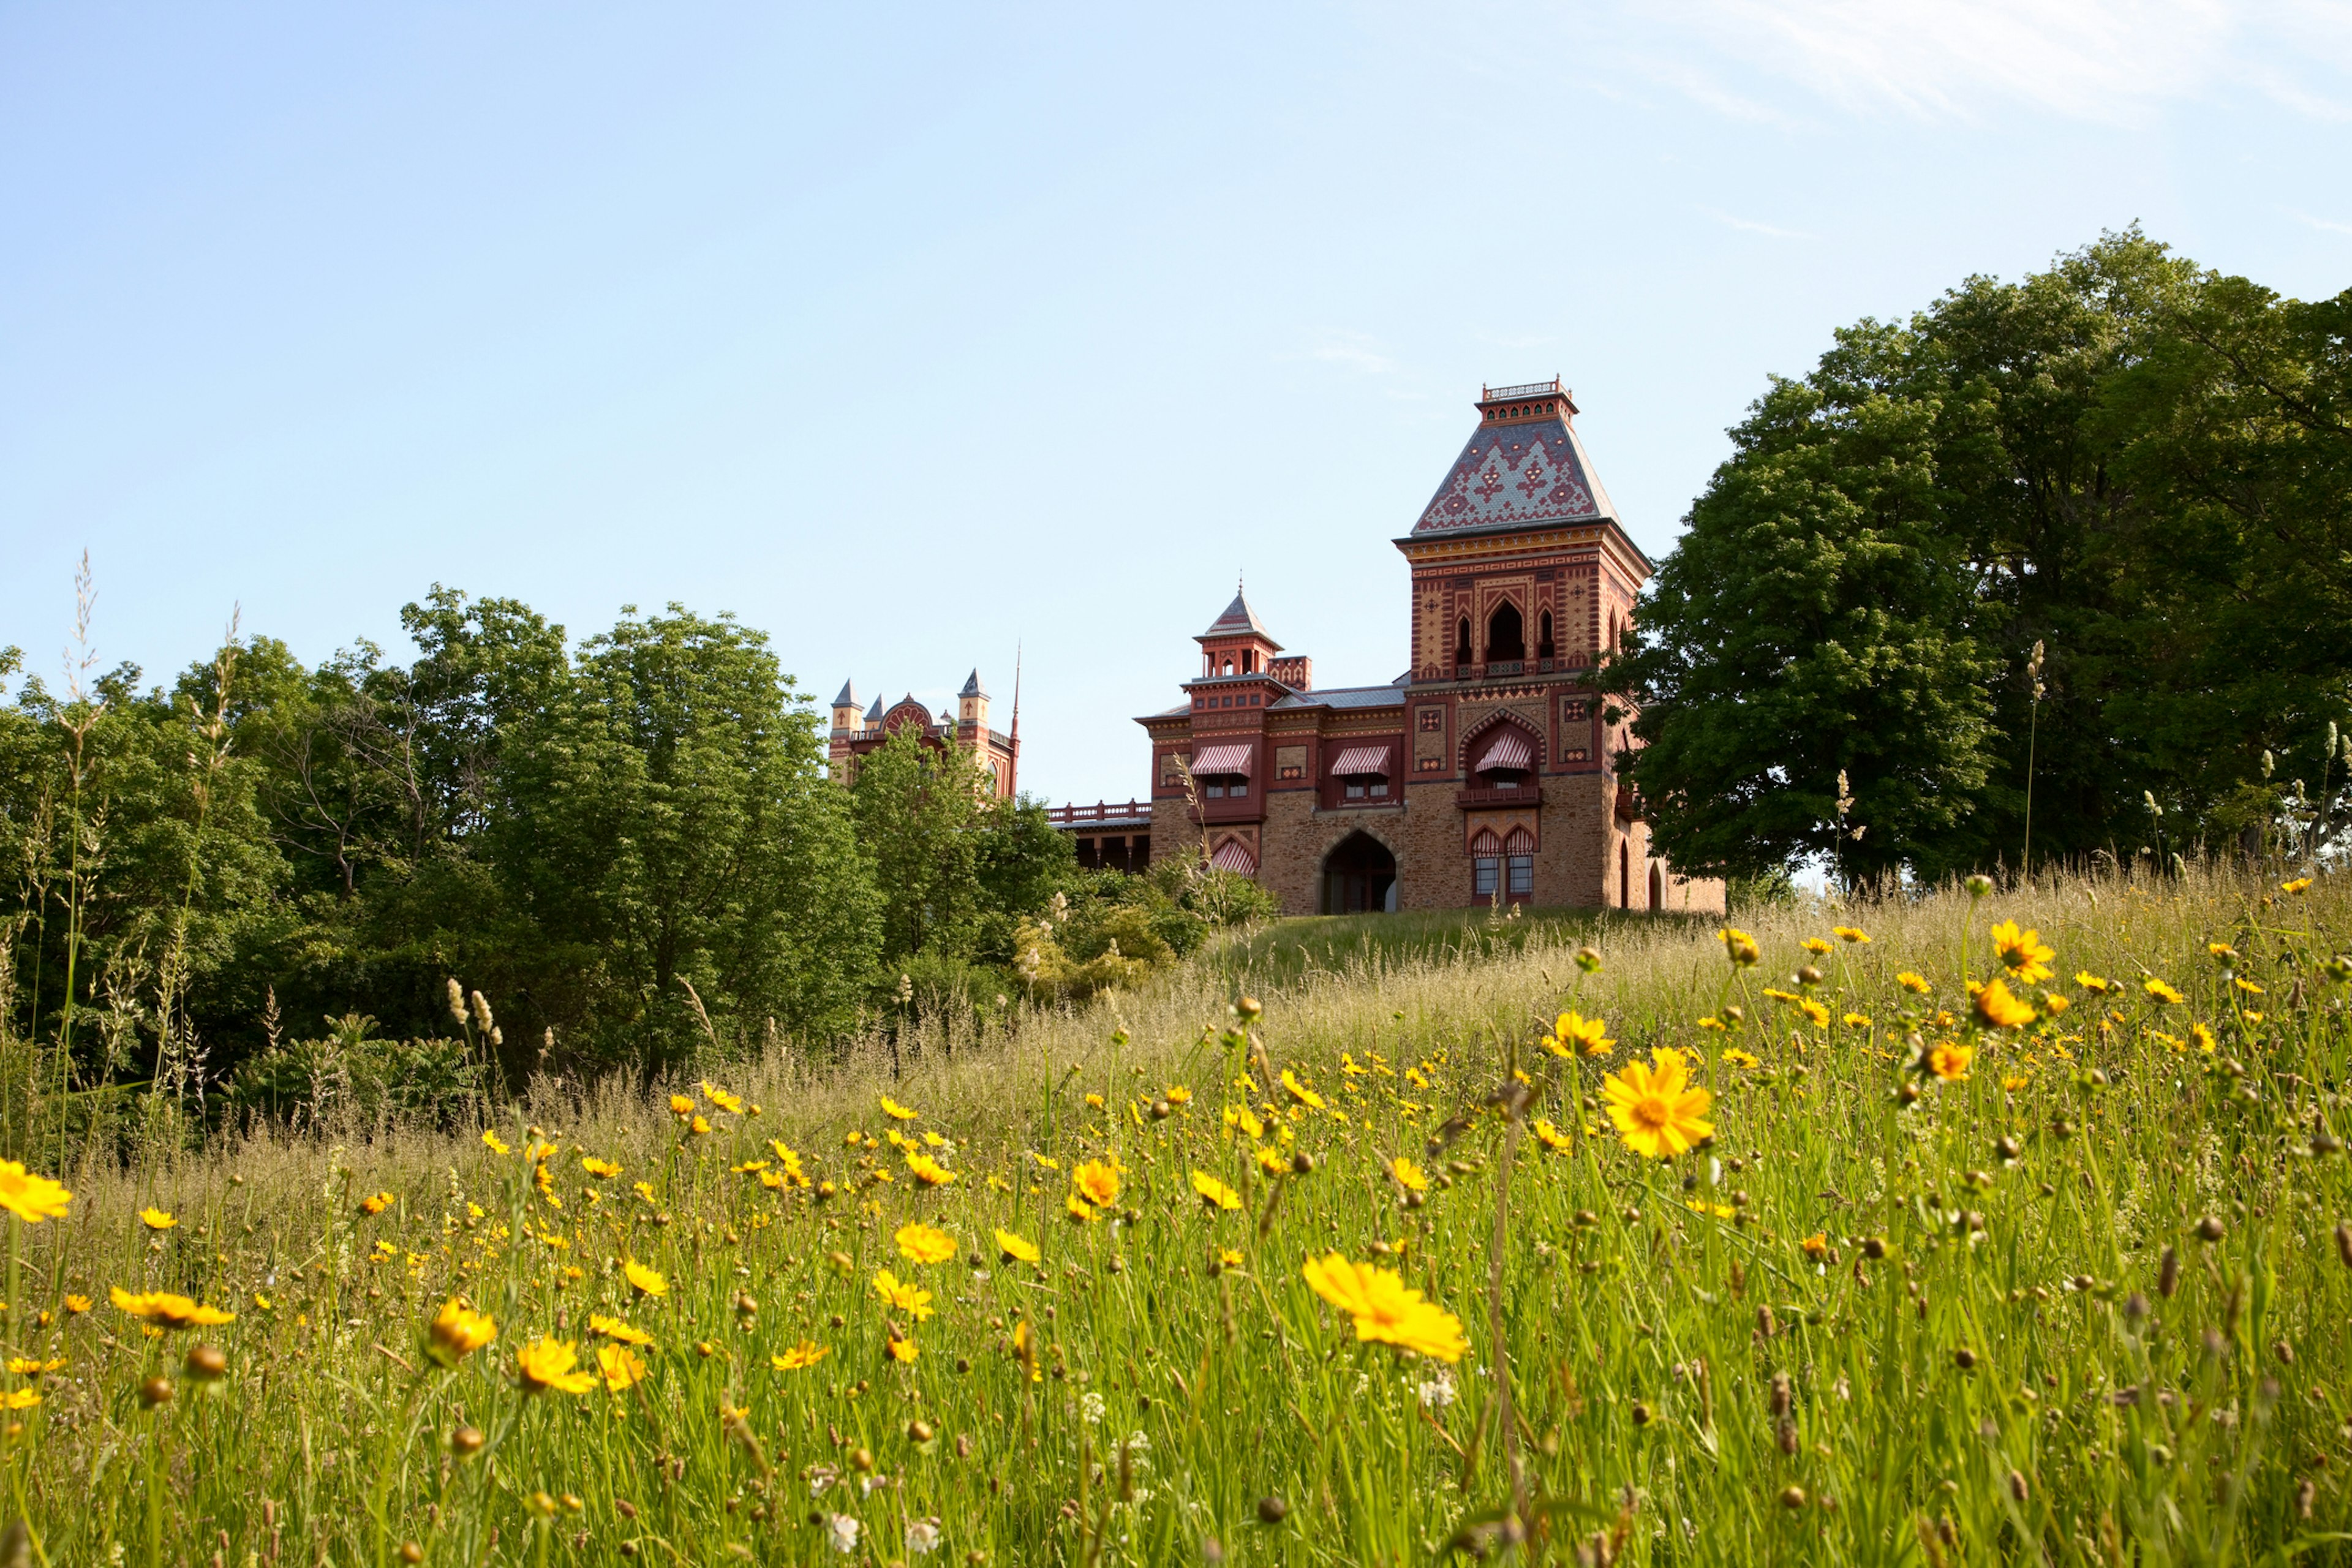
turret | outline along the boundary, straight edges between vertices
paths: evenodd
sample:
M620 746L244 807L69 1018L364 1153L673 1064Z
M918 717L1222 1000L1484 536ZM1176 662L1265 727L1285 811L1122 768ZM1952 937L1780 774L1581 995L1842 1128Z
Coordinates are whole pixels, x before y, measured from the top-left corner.
M860 727L859 705L854 690L854 680L846 680L832 705L832 726L834 730L856 732Z
M1283 646L1274 640L1247 604L1238 584L1235 597L1212 626L1196 638L1203 649L1202 677L1269 673L1269 667Z
M961 736L984 741L988 728L991 700L982 687L975 667L959 694L958 730Z

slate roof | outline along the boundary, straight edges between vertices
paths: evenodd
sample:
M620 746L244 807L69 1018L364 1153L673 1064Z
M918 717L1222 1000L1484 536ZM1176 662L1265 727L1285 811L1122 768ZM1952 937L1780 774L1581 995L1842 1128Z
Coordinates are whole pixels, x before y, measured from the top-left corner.
M1622 523L1579 437L1564 415L1551 417L1496 423L1481 422L1415 524L1413 534L1607 519Z
M834 700L832 707L854 707L858 704L855 694L854 680L845 680L840 692Z
M1338 709L1361 709L1400 705L1404 699L1398 686L1391 684L1367 688L1337 688L1301 692L1290 692L1267 707L1267 711L1295 710L1318 706Z
M1229 605L1197 640L1253 633L1273 643L1271 635L1248 605L1244 595L1238 586L1236 595Z
M975 667L959 694L961 698L986 697Z

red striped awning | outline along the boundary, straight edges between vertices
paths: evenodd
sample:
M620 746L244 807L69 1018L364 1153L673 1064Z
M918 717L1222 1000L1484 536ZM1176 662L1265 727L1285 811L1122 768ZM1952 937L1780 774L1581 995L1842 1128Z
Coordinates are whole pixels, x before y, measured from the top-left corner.
M1341 751L1332 765L1331 772L1336 776L1376 775L1385 777L1391 773L1391 746L1384 744L1352 746Z
M1475 856L1490 857L1500 855L1503 851L1502 843L1491 830L1482 830L1474 838L1470 847L1470 853Z
M1533 766L1533 756L1526 738L1517 731L1504 730L1488 747L1473 771L1483 772L1498 770L1527 771Z
M1504 853L1515 856L1533 855L1538 846L1534 836L1525 826L1514 827L1504 842Z
M1254 876L1256 868L1256 858L1247 845L1238 838L1229 838L1218 847L1210 862L1213 868Z
M1250 774L1252 748L1246 743L1205 746L1195 755L1191 764L1191 771L1196 775Z

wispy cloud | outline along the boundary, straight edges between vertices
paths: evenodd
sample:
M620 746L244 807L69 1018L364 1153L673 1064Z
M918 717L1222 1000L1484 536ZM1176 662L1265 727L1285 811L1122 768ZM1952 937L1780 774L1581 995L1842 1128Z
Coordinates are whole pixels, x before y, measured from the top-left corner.
M2352 115L2352 9L2338 0L1653 0L1618 15L1606 29L1622 65L1721 114L1748 120L1781 118L1772 88L1795 87L1811 100L1851 112L1978 122L2021 106L2096 122L2137 123L2161 105L2231 89L2256 93L2307 117L2332 121Z
M1309 357L1324 363L1338 364L1367 375L1387 375L1398 369L1395 361L1379 351L1377 341L1364 333L1353 331L1330 331L1308 352Z
M2315 229L2339 235L2352 236L2352 223L2329 220L2288 208L2288 216Z
M1700 207L1699 211L1720 224L1736 230L1784 239L1811 239L1818 237L1806 233L1742 217L1713 208Z

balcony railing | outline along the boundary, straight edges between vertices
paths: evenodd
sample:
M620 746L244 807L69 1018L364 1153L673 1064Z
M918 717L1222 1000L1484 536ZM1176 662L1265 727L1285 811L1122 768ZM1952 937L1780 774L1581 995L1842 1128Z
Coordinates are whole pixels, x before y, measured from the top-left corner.
M1549 395L1561 394L1565 393L1559 377L1542 383L1482 387L1482 402L1492 402Z
M1456 806L1463 808L1485 808L1541 805L1541 785L1531 784L1515 786L1464 788L1456 792Z
M1069 805L1048 809L1048 817L1057 826L1076 826L1112 821L1149 820L1152 812L1150 804L1132 799L1123 805L1100 801L1094 805Z

